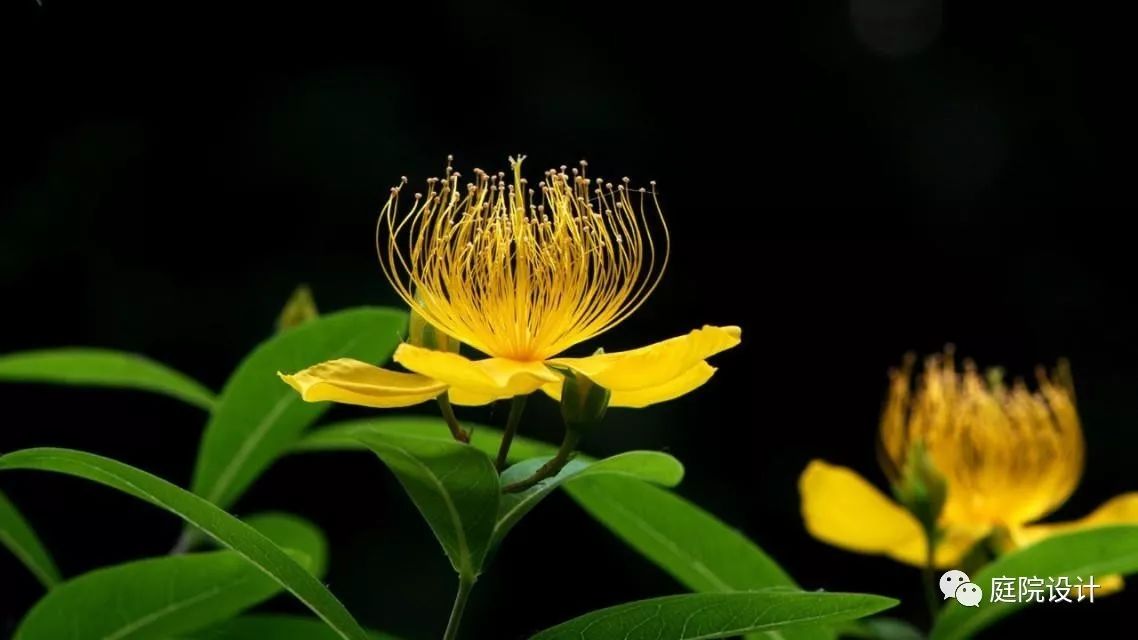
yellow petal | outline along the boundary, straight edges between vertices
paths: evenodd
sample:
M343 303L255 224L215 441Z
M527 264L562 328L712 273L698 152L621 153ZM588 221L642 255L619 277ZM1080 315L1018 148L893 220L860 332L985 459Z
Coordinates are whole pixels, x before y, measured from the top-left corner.
M490 358L474 361L455 353L430 350L404 343L395 352L394 359L409 370L448 384L455 395L463 399L476 398L505 398L532 393L546 383L558 381L560 377L540 362L523 362L500 358Z
M1009 531L1014 545L1018 547L1031 544L1050 536L1101 526L1115 524L1138 524L1138 492L1130 492L1113 497L1083 518L1073 521L1023 526Z
M378 408L387 408L411 406L433 399L446 389L445 384L421 375L390 371L356 360L344 358L321 363L291 375L277 373L280 378L300 393L302 399L309 402L328 401Z
M600 385L614 392L646 389L665 385L688 373L697 365L708 357L735 346L740 343L741 329L735 326L721 327L705 326L688 334L633 350L599 354L582 358L553 358L549 363L569 367L584 374Z
M452 404L462 406L482 406L493 402L499 399L497 395L478 392L456 387L449 388L448 398Z
M919 523L908 511L887 497L854 471L819 460L812 460L799 479L802 513L807 529L812 536L829 544L860 553L884 555L913 566L923 566L925 562L926 540ZM984 527L946 526L934 560L938 567L954 567L973 545L987 533Z
M716 370L705 362L700 362L686 372L661 385L628 391L612 391L609 406L614 407L640 408L673 399L689 392L701 386L709 380ZM561 389L561 382L544 384L542 391L556 400L560 401Z

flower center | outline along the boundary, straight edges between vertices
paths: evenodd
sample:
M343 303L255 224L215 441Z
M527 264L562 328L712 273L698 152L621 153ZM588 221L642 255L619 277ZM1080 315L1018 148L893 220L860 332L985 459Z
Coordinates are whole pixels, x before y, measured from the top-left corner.
M377 244L384 272L401 297L435 327L489 355L523 361L543 360L611 328L635 311L658 284L668 258L669 236L653 190L630 190L627 177L617 185L585 177L585 163L567 173L565 168L547 171L535 192L521 175L522 158L512 159L513 181L475 169L475 179L460 187L460 174L447 167L446 179L429 179L426 194L416 193L411 210L401 217L397 210L403 185L394 188L377 227ZM664 237L654 240L653 220ZM656 212L650 217L645 210L649 201Z
M971 363L966 363L963 373L957 371L950 354L929 358L914 393L909 388L911 361L900 371L893 372L890 393L882 419L881 441L886 463L900 467L910 443L920 440L949 486L943 520L971 524L1018 525L1036 520L1054 510L1071 494L1081 476L1083 461L1083 440L1068 373L1063 364L1052 378L1038 371L1039 391L1032 393L1021 380L1006 388L998 371L991 372L986 382Z

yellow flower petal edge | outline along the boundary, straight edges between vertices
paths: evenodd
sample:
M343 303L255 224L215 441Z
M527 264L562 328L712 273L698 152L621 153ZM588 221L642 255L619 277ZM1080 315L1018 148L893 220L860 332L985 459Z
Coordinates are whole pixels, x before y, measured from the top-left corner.
M412 371L447 384L455 394L461 397L464 393L491 397L495 399L511 397L531 393L547 383L559 381L561 377L539 362L524 362L501 358L489 358L475 361L454 353L435 351L404 343L397 348L394 357L395 361Z
M290 375L278 372L278 376L300 394L303 400L310 402L329 401L378 408L390 408L411 406L433 399L447 389L445 384L422 375L390 371L354 359L342 358L321 363Z
M883 555L914 566L923 566L925 561L926 541L918 521L905 509L891 500L861 476L849 468L833 465L821 460L811 460L799 479L802 513L807 530L813 537L838 547L861 553ZM939 567L950 567L958 563L971 547L988 532L982 528L970 529L949 526L937 546L935 564Z
M739 344L741 339L741 329L736 326L705 326L687 334L633 350L599 354L581 358L554 358L549 360L550 364L568 367L586 375L598 384L614 392L639 390L666 385L676 379L689 373L695 366L709 357Z
M1083 518L1072 521L1031 525L1015 528L1009 532L1014 545L1018 547L1030 545L1050 536L1114 524L1138 524L1138 492L1129 492L1114 497L1107 501Z
M452 387L449 390L448 398L452 405L467 406L481 406L489 404L499 399L499 395L483 393L467 389Z
M641 408L673 399L686 394L703 385L712 377L716 369L705 362L701 362L686 372L661 385L629 391L612 391L608 407ZM554 399L560 402L561 382L545 384L541 390Z

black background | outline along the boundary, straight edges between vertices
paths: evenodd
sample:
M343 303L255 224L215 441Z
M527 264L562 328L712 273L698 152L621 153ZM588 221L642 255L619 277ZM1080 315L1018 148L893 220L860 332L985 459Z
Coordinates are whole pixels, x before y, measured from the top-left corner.
M664 449L684 461L689 472L679 491L747 533L809 588L879 592L905 599L895 615L922 619L917 571L883 559L850 554L810 539L798 515L796 476L813 456L851 466L881 484L872 444L887 370L907 349L928 353L951 341L962 354L1024 374L1063 355L1072 359L1089 448L1085 480L1056 517L1077 517L1114 494L1135 488L1136 352L1131 219L1135 131L1129 22L1103 9L938 4L930 0L660 5L643 9L569 3L312 3L297 6L226 3L114 3L8 0L0 20L4 95L0 212L0 352L63 345L91 345L143 352L218 389L242 355L271 333L274 317L296 283L311 283L322 310L397 302L374 261L373 224L390 187L404 174L416 183L440 171L449 152L460 168L504 169L508 154L527 153L531 170L588 159L597 174L658 181L673 236L673 259L663 285L637 315L603 339L608 350L638 346L708 323L743 325L743 346L714 359L720 373L696 394L645 411L616 411L585 449L600 454L635 448ZM234 508L238 514L273 508L295 511L320 523L333 542L330 587L363 623L414 639L440 636L455 586L447 561L387 471L370 456L326 455L284 459ZM521 524L474 593L463 637L517 638L591 609L682 589L557 495ZM0 450L52 444L95 451L188 485L204 415L175 401L138 393L0 385ZM35 525L67 575L168 550L181 523L116 492L71 479L21 472L0 482ZM993 632L1111 633L1135 598L1133 590L1092 605L1038 607ZM41 591L10 555L0 554L0 634L7 634ZM556 439L554 406L533 401L528 434ZM499 408L463 415L501 424ZM337 407L328 419L364 414ZM277 609L300 610L281 597Z

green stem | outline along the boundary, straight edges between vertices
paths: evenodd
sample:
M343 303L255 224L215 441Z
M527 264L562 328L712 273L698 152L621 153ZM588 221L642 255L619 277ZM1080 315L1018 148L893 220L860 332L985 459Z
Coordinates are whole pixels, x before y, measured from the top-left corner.
M469 444L470 436L460 425L449 400L449 396L448 392L444 392L436 398L442 414L450 430L452 436L456 441Z
M520 422L526 403L528 396L526 395L513 396L511 403L510 410L498 453L496 463L497 470L502 471L505 467L510 447Z
M925 526L926 549L925 560L922 570L922 579L926 604L930 619L930 628L936 620L939 607L937 581L935 571L935 556L936 532Z
M503 493L513 493L523 491L532 487L538 483L559 473L570 460L580 437L579 432L575 429L567 428L564 439L555 456L544 464L530 477L503 487Z
M475 579L460 575L459 586L443 639L446 640L455 640L458 635L458 631L466 604L475 583Z

